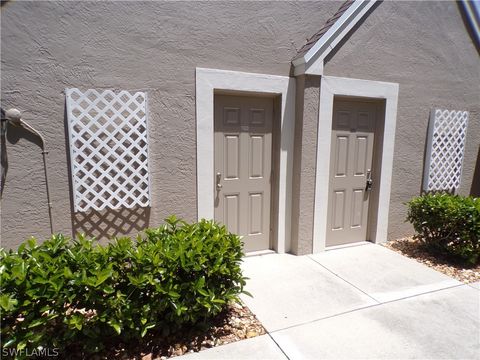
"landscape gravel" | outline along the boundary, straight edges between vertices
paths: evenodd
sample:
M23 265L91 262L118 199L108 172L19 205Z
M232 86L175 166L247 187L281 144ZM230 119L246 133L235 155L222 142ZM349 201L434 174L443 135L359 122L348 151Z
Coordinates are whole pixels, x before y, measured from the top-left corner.
M480 281L480 264L470 267L465 264L453 262L451 260L441 256L436 256L426 251L421 242L413 237L406 237L396 240L389 241L383 244L386 247L403 255L411 258L451 277L466 284Z
M227 309L213 319L208 327L204 329L196 328L185 328L175 333L168 336L162 336L162 334L154 334L142 344L128 344L116 346L114 351L112 351L106 356L98 356L97 359L134 359L151 360L158 359L162 360L223 345L237 341L262 335L266 333L264 328L254 314L243 304L234 303L229 305Z

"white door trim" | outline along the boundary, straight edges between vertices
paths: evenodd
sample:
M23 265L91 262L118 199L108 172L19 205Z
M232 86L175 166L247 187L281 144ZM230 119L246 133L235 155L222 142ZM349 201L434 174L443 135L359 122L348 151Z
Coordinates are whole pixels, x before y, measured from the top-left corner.
M280 148L278 208L273 210L278 212L277 225L277 238L274 244L274 249L279 253L290 252L291 198L293 163L294 128L295 112L295 79L290 77L200 68L196 68L196 118L197 140L197 216L199 220L203 218L214 219L214 90L225 90L262 93L281 95L281 102L280 127L281 131Z
M393 83L326 76L322 76L321 80L317 148L316 179L314 210L313 241L313 254L325 250L327 225L329 178L332 125L333 107L334 96L352 96L377 99L385 99L385 121L383 138L380 183L378 203L376 237L372 240L376 243L387 241L388 219L391 185L397 108L399 84Z

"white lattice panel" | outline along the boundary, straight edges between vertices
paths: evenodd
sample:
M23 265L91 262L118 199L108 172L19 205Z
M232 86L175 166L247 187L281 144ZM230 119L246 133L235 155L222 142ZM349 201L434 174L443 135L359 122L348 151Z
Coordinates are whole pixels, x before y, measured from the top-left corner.
M431 114L425 163L424 184L423 186L425 191L440 190L456 191L460 186L467 128L468 124L468 111L462 111L435 109Z
M90 209L101 210L106 208L117 209L122 207L131 208L136 206L145 207L150 205L150 191L149 186L146 93L125 91L115 92L111 90L98 91L91 89L84 91L74 88L66 90L68 126L70 144L71 168L74 197L74 208L76 212L84 212Z

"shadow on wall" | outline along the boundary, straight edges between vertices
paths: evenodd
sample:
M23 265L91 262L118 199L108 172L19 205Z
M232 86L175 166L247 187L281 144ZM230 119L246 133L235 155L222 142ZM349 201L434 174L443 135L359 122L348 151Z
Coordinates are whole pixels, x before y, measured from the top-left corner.
M13 126L7 122L2 122L1 139L1 165L2 171L0 183L0 199L3 195L3 192L6 184L8 168L9 167L8 160L7 140L10 145L15 145L22 139L26 140L31 143L38 146L39 150L39 154L41 154L42 148L42 142L39 137L23 127L17 126ZM4 115L4 110L2 108L2 119Z
M470 193L470 195L476 197L480 197L480 146L478 150L476 164L473 177Z
M141 207L114 209L105 209L101 211L93 210L85 212L75 212L74 207L74 203L70 153L71 152L67 151L66 159L67 163L70 194L72 233L72 237L75 238L77 234L84 234L88 237L93 237L103 243L114 237L123 236L135 236L141 231L149 227L151 209L148 207ZM66 149L70 149L68 129L68 120L66 107L65 103L64 114L64 126Z
M135 235L149 226L150 212L150 208L137 207L130 209L124 208L116 210L111 209L100 211L93 210L85 213L81 212L73 213L72 220L73 231L74 235L83 233L89 237L93 237L104 242L113 237L125 235Z
M431 111L433 110L429 110L429 112L426 118L427 125L426 126L426 131L424 141L424 149L422 163L422 176L420 185L419 194L421 194L427 186L425 182L425 173L429 170L425 168L427 162L428 152L429 154L428 143L429 133L431 129L430 128L432 125L430 120L431 116Z
M26 140L38 146L39 150L39 154L41 152L42 144L41 140L39 137L23 127L17 126L13 126L9 124L8 126L7 135L8 142L13 145L17 143L22 139Z

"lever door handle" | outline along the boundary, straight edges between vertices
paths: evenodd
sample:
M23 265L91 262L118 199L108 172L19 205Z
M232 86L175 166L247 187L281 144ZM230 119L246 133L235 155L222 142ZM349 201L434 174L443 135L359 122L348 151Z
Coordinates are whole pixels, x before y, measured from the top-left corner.
M372 190L373 182L371 171L371 169L368 169L367 172L366 186L365 190L367 191L371 191Z
M216 190L219 191L222 189L223 185L220 183L221 179L221 173L217 173L216 176Z

